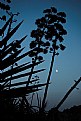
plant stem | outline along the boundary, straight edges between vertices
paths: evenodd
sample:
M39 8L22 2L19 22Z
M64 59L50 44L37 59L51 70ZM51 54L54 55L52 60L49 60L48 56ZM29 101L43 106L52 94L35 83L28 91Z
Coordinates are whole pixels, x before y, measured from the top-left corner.
M37 58L37 53L34 61L33 64L33 65L31 69L31 74L30 74L27 82L26 87L29 85L32 75L34 68L34 66L36 62Z
M64 102L69 95L73 90L79 83L81 80L81 76L78 81L76 81L74 85L70 88L63 98L56 107L58 110L60 107Z
M44 95L42 103L42 109L44 109L44 105L46 100L48 89L49 84L51 75L52 73L54 62L55 53L55 49L54 49L51 62L50 68L47 80L47 86L46 84Z
M30 74L27 82L26 87L29 85L32 75L34 68L35 62L36 64L37 57L39 52L37 51L33 64L32 68L31 69L31 74ZM40 43L38 46L38 50L40 47ZM38 41L41 41L41 37L40 40Z

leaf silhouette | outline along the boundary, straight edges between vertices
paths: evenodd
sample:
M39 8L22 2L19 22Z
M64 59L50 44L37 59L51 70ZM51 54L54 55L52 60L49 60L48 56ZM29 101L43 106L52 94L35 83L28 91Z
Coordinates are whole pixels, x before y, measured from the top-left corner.
M66 16L65 12L59 12L56 14L62 17L66 17Z
M27 81L21 81L23 82L14 83L10 85L6 85L3 87L12 87L21 85L26 84L27 84ZM38 81L40 79L34 79L29 82L32 84L34 82Z
M58 17L58 21L62 23L66 23L66 19L61 17Z
M15 58L19 55L24 48L23 48L19 50L15 53L11 55L2 61L0 63L0 70L2 70L10 66L12 63L14 59Z
M52 11L50 9L46 9L42 12L45 13L50 13Z
M31 49L36 47L37 43L34 41L33 40L30 44L30 47Z
M4 14L2 17L3 22L4 21L6 21L6 16Z
M0 3L0 8L4 10L10 10L10 6L8 5L6 5L1 2Z
M5 24L0 30L0 36L3 34L9 24L9 23L11 20L13 16L11 16L7 22Z
M11 0L7 0L8 3L11 3Z
M60 49L63 51L66 47L64 45L60 44Z
M29 64L28 66L28 63L20 65L20 66L14 68L4 72L1 74L0 73L0 78L4 78L2 77L6 78L7 77L15 74L28 69L32 67L33 66L35 66L43 62L44 61L39 61L41 62L38 62L34 64ZM4 77L4 75L5 75L5 76Z
M52 12L57 13L57 9L55 7L51 7Z
M13 80L27 76L31 74L31 72L29 72L15 76L11 77L1 81L2 82L4 82L5 80L6 84L9 80ZM32 75L33 74L46 70L45 69L41 69L36 71L33 71Z
M10 33L6 35L7 36L0 41L2 41L2 45L6 46L6 44L8 41L17 30L19 28L23 21L19 23Z

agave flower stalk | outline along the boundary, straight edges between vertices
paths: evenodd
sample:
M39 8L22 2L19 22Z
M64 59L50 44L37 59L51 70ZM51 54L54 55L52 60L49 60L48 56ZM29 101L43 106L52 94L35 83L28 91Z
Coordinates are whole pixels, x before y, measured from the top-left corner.
M52 57L49 71L47 79L47 84L45 88L44 96L42 102L42 108L44 111L46 100L47 94L49 85L52 72L55 58L56 55L59 55L58 50L59 49L61 49L63 51L65 48L66 47L62 44L61 44L63 41L64 40L62 36L67 34L66 30L63 28L62 24L65 23L66 23L65 16L66 18L66 14L63 12L57 12L57 9L53 7L50 8L52 9L48 9L44 10L44 12L46 15L45 14L45 18L47 22L47 24L45 34L45 39L48 40L49 40L51 46L52 44L52 47L50 47L50 52L52 53Z
M36 61L40 61L43 60L43 57L39 55L42 51L43 53L43 49L41 47L42 39L44 34L42 33L44 33L44 29L42 30L39 28L35 29L37 30L32 30L31 35L32 38L35 38L35 40L30 43L30 49L37 48L37 51L32 51L29 55L31 58L32 56L32 61L33 65L31 69L31 75L30 73L27 83L26 87L27 86L28 86L30 82L33 72L35 66L34 66L36 62Z
M66 23L66 18L65 20L66 14L63 12L57 12L57 9L53 7L52 7L49 9L44 10L44 12L42 12L46 15L45 16L41 18L36 20L35 24L37 25L37 30L33 30L31 33L31 37L36 39L34 40L30 43L30 48L33 48L38 46L39 48L37 49L41 50L35 53L36 52L34 52L29 55L31 57L35 57L34 62L34 64L39 56L37 55L40 53L47 54L49 50L50 53L52 53L52 58L50 67L49 72L47 79L47 85L46 85L43 99L42 103L42 107L44 107L45 102L47 95L48 89L48 85L49 85L52 72L53 68L54 61L55 55L56 55L60 54L56 51L58 51L58 49L64 50L65 48L66 47L62 44L61 44L63 41L64 40L62 36L68 33L66 31L63 27L62 24L65 23ZM32 73L31 74L29 77L29 82L32 74ZM33 67L31 71L33 71L34 67ZM43 56L40 58L43 59ZM38 38L42 37L41 38L41 39Z

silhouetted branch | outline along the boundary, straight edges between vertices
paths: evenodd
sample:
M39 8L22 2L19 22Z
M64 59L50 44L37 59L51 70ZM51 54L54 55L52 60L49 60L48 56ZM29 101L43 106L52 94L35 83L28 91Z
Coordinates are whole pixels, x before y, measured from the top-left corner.
M74 85L70 88L63 98L56 107L58 110L64 102L72 91L73 91L74 87L75 89L76 87L80 82L81 80L81 76L78 81L76 81Z

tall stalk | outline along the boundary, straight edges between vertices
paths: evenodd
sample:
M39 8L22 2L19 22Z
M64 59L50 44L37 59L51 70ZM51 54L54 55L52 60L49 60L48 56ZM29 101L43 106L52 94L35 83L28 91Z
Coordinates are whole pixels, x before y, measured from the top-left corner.
M50 81L50 79L52 72L54 63L55 55L55 50L52 55L51 63L50 68L47 79L46 83L47 82L45 90L43 99L42 103L42 107L44 110L44 105L46 100L48 89Z
M42 102L42 111L43 111L45 107L47 94L50 81L51 76L53 69L53 67L55 59L55 55L56 55L60 54L56 51L60 48L62 51L65 49L65 46L59 43L63 42L64 39L61 37L66 34L67 34L66 30L64 30L63 25L62 27L61 23L65 23L66 22L64 18L66 16L64 12L61 12L57 13L57 10L53 7L50 8L52 9L48 9L44 10L44 13L46 13L47 19L47 26L48 30L46 34L46 40L50 39L48 40L50 41L51 39L52 45L52 47L50 48L52 52L52 57L49 71L46 83L47 83L45 88L44 95ZM64 19L63 20L63 21L60 20ZM60 40L59 41L59 42L56 41ZM60 17L58 16L61 15ZM51 15L51 20L50 18ZM57 19L60 18L59 20Z
M34 66L36 62L38 53L37 51L33 64L33 66L31 68L31 73L28 78L27 82L26 87L28 86L32 77L32 76L34 69L35 66Z
M31 61L33 62L33 65L31 69L31 73L28 78L27 82L26 87L28 86L32 77L33 72L34 68L34 66L37 60L40 60L38 61L43 60L43 57L38 55L40 54L39 53L43 52L43 49L41 47L42 39L44 34L44 30L45 28L42 29L42 31L40 27L39 29L38 25L36 30L32 30L31 35L32 38L35 38L35 40L30 43L30 47L31 49L35 47L39 48L37 49L38 50L34 52L34 56L31 52L31 56L29 55L31 57L35 60ZM40 59L38 58L41 57ZM36 21L37 21L37 20L36 19ZM42 50L42 51L41 52L41 50Z
M42 12L45 14L44 17L41 18L36 20L35 24L37 25L37 29L32 31L31 37L35 38L35 40L30 43L31 47L31 48L38 47L39 47L38 49L40 49L40 51L38 50L38 52L37 53L33 53L35 54L31 56L34 57L35 57L34 62L34 64L38 57L38 54L42 52L43 54L47 54L48 52L48 51L52 53L52 56L51 63L47 79L46 84L47 82L45 89L44 96L42 102L42 109L43 109L45 104L48 90L49 85L52 72L53 68L55 55L56 55L60 54L57 52L59 48L60 49L63 51L65 48L66 47L62 44L61 44L63 41L64 40L62 36L67 34L66 30L63 28L62 24L65 23L66 23L66 18L65 20L66 14L63 12L57 12L57 9L53 7L49 8L51 9L47 9ZM29 83L32 76L32 74L34 67L32 67L31 72L31 74L28 79L28 83ZM39 39L40 38L42 39Z

